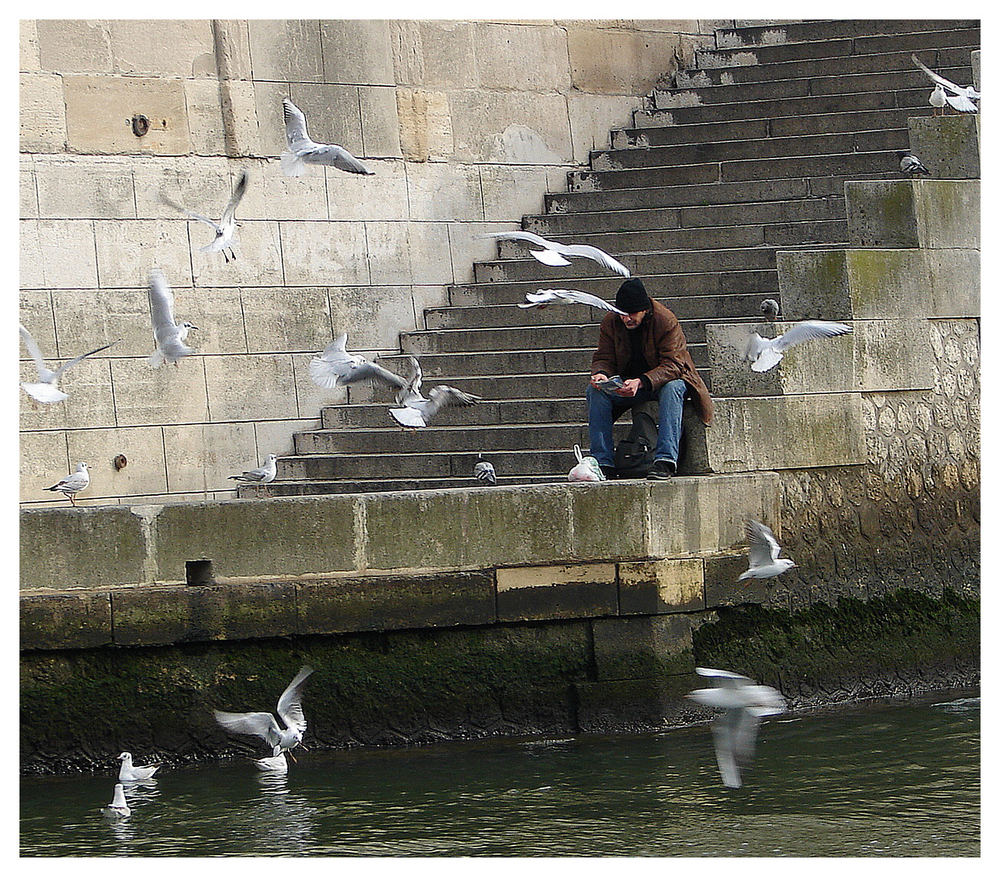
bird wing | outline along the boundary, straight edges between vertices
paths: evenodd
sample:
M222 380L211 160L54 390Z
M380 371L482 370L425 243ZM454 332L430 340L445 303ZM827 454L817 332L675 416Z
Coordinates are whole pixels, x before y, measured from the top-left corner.
M74 472L63 479L51 488L46 488L49 490L64 490L79 491L84 489L89 483L89 475L85 472Z
M305 152L300 152L300 157L307 158L311 163L329 165L348 172L366 175L374 175L373 171L369 170L364 164L343 147L333 144L319 146Z
M978 107L971 99L964 94L946 95L945 100L952 108L960 112L973 113L978 113Z
M215 719L221 726L232 732L261 737L270 745L276 745L280 739L280 729L274 716L269 713L262 712L234 713L213 710Z
M731 788L739 788L742 784L738 761L736 757L734 736L736 721L733 716L741 711L735 710L728 710L723 715L714 720L711 727L717 762L724 785Z
M915 54L911 54L911 58L918 67L922 69L931 80L956 94L965 94L965 89L959 86L931 70L927 67L917 58Z
M476 404L482 400L481 396L470 394L446 385L441 385L430 390L428 403L423 409L423 419L428 422L442 407L457 406L466 406Z
M698 674L712 679L713 684L722 687L738 687L745 684L753 684L754 681L743 675L728 671L710 668L696 667L695 670Z
M308 150L316 146L307 133L305 117L301 110L287 98L282 100L287 144L290 151L297 154L302 150Z
M304 684L308 677L314 672L311 666L303 666L286 688L280 697L277 704L277 712L289 729L297 729L300 733L305 731L306 723L301 704Z
M233 193L223 212L220 224L224 226L234 221L236 209L244 196L247 188L249 176L247 171L243 170L241 174Z
M531 232L514 230L516 231L510 231L487 233L481 236L501 240L520 240L532 243L547 249L552 249L552 243L544 238Z
M407 383L403 386L397 396L397 403L406 405L407 401L418 400L424 400L420 391L422 380L422 369L416 357L409 355L408 357L411 367L411 377Z
M408 385L404 379L376 363L365 360L354 367L351 374L352 381L370 378L400 390L404 389Z
M758 333L754 332L748 337L744 352L744 359L751 362L755 362L763 351L770 348L772 343L769 339L762 338Z
M407 406L398 408L388 410L392 416L401 426L416 428L427 426L420 410Z
M153 329L158 341L163 330L172 330L176 328L176 324L174 316L174 297L162 271L154 268L150 275L150 283L148 291Z
M555 251L550 249L543 249L541 250L529 250L530 255L540 262L547 265L557 267L565 266L571 264L571 262Z
M754 520L749 520L746 525L746 532L750 548L749 558L751 567L767 565L776 560L781 549L772 532L767 526Z
M854 332L852 327L842 323L821 321L805 321L797 324L773 340L772 345L777 351L782 352L795 345L805 341L820 338L831 337Z
M571 256L577 256L590 259L621 276L630 277L630 271L627 267L600 249L589 245L573 244L575 245L559 245L558 250L562 255Z
M575 290L551 290L557 297L565 300L587 305L621 315L627 313L619 308L600 297L586 292Z
M268 470L264 467L259 467L252 470L244 471L241 475L229 476L230 480L235 480L251 482L260 482L268 474Z
M39 379L44 382L51 380L52 373L45 365L39 347L33 338L23 325L19 325L19 333L25 345L35 364Z
M309 367L311 377L314 383L323 388L331 389L339 385L339 380L345 373L345 367L351 363L351 359L346 351L347 333L343 333L338 336L326 347L322 353L313 357Z
M202 222L210 226L218 232L221 232L222 230L219 224L213 220L207 217L189 210L181 208L185 214L194 219Z
M110 343L73 358L65 363L56 370L54 374L56 378L60 377L67 370L82 360L96 353L109 348L118 343L118 339Z

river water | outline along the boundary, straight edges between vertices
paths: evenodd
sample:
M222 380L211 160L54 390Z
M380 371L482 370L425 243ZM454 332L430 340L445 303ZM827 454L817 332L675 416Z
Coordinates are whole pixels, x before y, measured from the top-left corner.
M251 762L162 770L155 782L125 788L133 816L115 825L98 812L113 797L114 769L102 776L21 779L20 846L22 856L767 856L978 856L980 851L980 698L945 693L916 700L871 703L768 718L762 723L755 761L739 790L726 789L720 782L708 725L648 735L454 744L396 750L301 752L285 778L259 774Z

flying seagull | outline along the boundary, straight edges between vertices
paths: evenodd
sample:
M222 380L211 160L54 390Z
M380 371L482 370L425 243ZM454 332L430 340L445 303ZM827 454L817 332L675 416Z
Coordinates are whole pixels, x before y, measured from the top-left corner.
M751 578L769 578L779 575L788 569L798 566L791 559L778 557L781 549L772 532L767 526L754 520L749 520L746 525L746 532L749 543L749 568L738 577L739 581Z
M207 217L185 209L166 199L168 204L180 210L192 218L208 225L215 230L215 239L209 244L200 248L200 252L222 252L227 263L231 260L226 252L227 248L235 262L235 254L232 245L237 223L235 217L235 212L246 191L249 178L248 172L244 170L240 175L232 195L223 212L219 224Z
M239 475L229 476L229 480L236 480L242 483L265 486L273 482L276 476L276 465L277 455L273 454L269 454L266 458L263 466L251 470L245 471Z
M979 109L974 101L980 100L981 94L972 86L960 86L941 76L928 68L917 58L915 54L911 54L911 60L936 84L935 93L940 89L944 92L944 100L954 109L961 112L976 113ZM944 106L930 101L935 106Z
M101 809L101 812L106 818L114 820L127 818L132 814L126 800L122 783L117 783L114 788L114 793L112 802Z
M307 132L304 113L290 100L285 97L282 102L288 150L282 153L280 163L282 173L289 177L301 176L305 171L305 163L332 166L344 171L372 176L374 172L369 170L347 150L338 145L317 143L310 138Z
M529 292L525 294L525 302L517 304L519 308L543 308L552 303L569 302L583 304L622 315L626 313L598 296L583 291L559 289L543 289L533 293Z
M478 456L478 461L474 467L474 477L486 484L497 484L496 472L492 463L482 460L481 452Z
M779 305L776 300L768 298L763 301L760 306L760 311L767 319L772 321L775 320L779 313Z
M261 737L272 749L272 758L301 744L302 738L307 725L301 704L303 686L309 675L313 673L313 668L304 665L281 695L277 704L277 714L283 721L286 727L282 730L273 714L262 712L236 713L213 710L216 721L227 730L231 732Z
M428 398L423 396L420 391L422 376L422 371L416 357L408 356L411 364L412 376L410 380L399 392L396 397L396 404L403 407L390 409L389 413L401 425L405 427L420 428L425 427L441 408L456 405L472 405L482 400L481 396L467 393L446 385L436 386L429 391Z
M587 258L618 274L627 277L631 275L629 269L603 251L593 246L578 244L568 245L548 240L538 235L524 231L510 231L489 233L481 236L502 240L519 240L540 246L541 250L529 250L530 254L538 261L550 266L564 266L570 264L570 258Z
M153 330L157 348L149 355L149 361L152 366L157 368L165 362L177 364L180 359L196 352L184 343L190 330L199 328L188 321L177 323L174 316L174 297L162 271L155 267L151 272L148 293Z
M744 352L744 358L751 363L751 369L756 372L768 371L780 362L785 351L795 345L812 339L832 337L854 332L852 327L841 323L821 321L804 321L796 324L781 335L773 339L762 338L758 333L751 333Z
M930 176L930 173L917 156L905 151L897 151L896 156L900 161L900 172L908 176L913 177L920 175L925 175Z
M54 371L46 367L38 345L24 326L19 324L20 335L36 366L38 381L34 383L22 382L20 385L31 398L43 403L53 403L65 400L69 396L58 388L58 382L61 376L70 368L85 358L111 347L117 340L109 344L95 349L71 359Z
M712 680L713 687L691 691L687 697L702 705L724 709L724 714L713 720L712 729L717 761L723 782L728 788L739 788L742 784L741 769L748 767L753 757L758 727L762 717L785 712L786 704L780 692L769 686L755 683L752 679L729 671L697 667L695 672Z
M309 369L311 378L318 386L328 389L371 378L393 387L398 391L406 387L407 381L377 364L366 360L363 356L348 353L346 349L348 333L342 333L320 353L311 359Z
M119 778L120 782L142 781L151 779L161 765L133 766L133 757L130 752L124 751L117 757L121 763L119 774Z
M88 470L88 466L84 461L77 464L75 471L54 485L43 489L49 491L57 491L63 493L71 502L75 507L75 495L88 487L90 482L90 478Z

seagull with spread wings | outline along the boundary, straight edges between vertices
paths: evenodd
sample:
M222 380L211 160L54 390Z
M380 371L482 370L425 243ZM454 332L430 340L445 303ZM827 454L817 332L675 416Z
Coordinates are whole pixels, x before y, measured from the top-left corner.
M429 391L428 397L424 397L420 392L422 373L418 360L412 355L408 357L411 363L412 378L396 396L396 404L402 407L390 409L390 414L403 427L420 428L425 427L441 408L456 405L470 405L478 403L482 397L444 385L436 386Z
M744 358L751 363L750 368L756 372L768 371L780 362L786 350L793 346L812 339L833 337L854 332L852 327L842 323L822 321L804 321L796 324L781 335L773 339L762 338L757 332L751 334L745 347Z
M600 297L583 291L560 289L543 289L536 292L529 292L525 294L525 302L517 304L519 308L543 308L553 303L568 302L586 305L622 315L626 315L624 311Z
M184 343L190 330L199 328L186 320L177 324L174 314L174 297L162 271L154 268L151 273L148 291L152 324L157 348L149 355L149 362L155 368L166 362L177 365L180 359L196 352Z
M628 268L597 247L580 244L564 244L546 239L530 232L523 231L492 232L481 236L501 240L517 240L540 246L540 250L529 250L530 254L538 261L550 266L563 266L571 264L570 260L576 258L587 258L622 276L629 277L630 273Z
M749 568L738 577L740 581L751 578L769 578L779 575L788 569L798 566L791 559L778 557L781 549L772 532L766 525L751 519L746 525L746 532L749 543Z
M408 382L399 376L357 354L347 353L346 346L348 336L346 332L337 336L323 351L312 358L309 368L311 378L315 384L326 389L330 389L370 378L392 387L398 391L404 389Z
M62 401L68 398L68 394L59 389L58 382L62 375L70 368L84 359L116 344L118 340L80 355L68 361L54 371L46 367L40 350L36 342L24 326L19 324L19 333L36 367L38 378L37 382L22 382L20 385L31 398L41 403L53 403Z
M960 86L941 76L928 68L917 58L915 54L911 54L911 59L928 77L935 85L935 89L931 96L939 95L939 91L943 93L944 101L954 109L960 112L977 113L979 108L974 101L978 101L982 95L972 86ZM936 107L940 107L944 105L932 99L931 104Z
M301 176L305 171L305 163L331 166L347 172L372 176L375 172L370 170L347 150L339 145L318 143L312 140L307 133L305 117L301 110L288 97L282 100L288 150L282 153L280 160L281 171L285 176L292 177Z
M232 246L237 224L235 216L235 212L243 197L247 188L249 176L245 169L240 175L232 195L226 206L218 223L207 217L188 210L164 198L167 203L183 212L192 218L208 225L215 230L215 239L207 245L200 248L200 252L222 252L227 263L230 261L230 255L226 254L227 249L235 262L236 257Z

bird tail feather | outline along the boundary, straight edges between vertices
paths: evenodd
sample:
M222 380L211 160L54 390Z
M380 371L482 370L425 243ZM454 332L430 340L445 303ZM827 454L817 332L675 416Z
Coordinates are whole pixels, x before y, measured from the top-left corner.
M305 171L305 164L300 157L288 151L281 153L280 162L280 167L283 174L288 177L297 177L302 175Z

